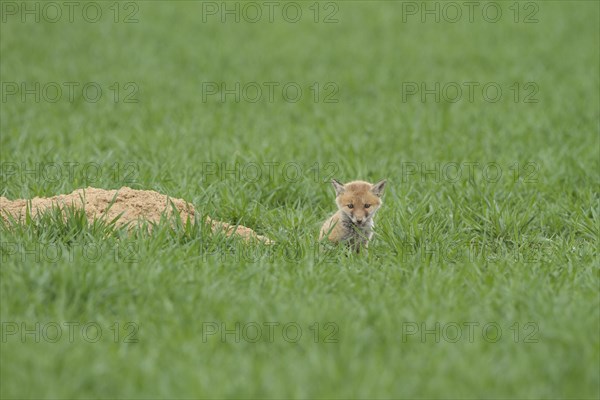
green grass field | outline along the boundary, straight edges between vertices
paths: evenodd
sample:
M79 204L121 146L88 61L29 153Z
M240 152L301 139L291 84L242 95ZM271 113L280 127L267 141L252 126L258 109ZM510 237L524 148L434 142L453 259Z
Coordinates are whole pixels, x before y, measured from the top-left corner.
M80 3L72 12L60 1L61 15L43 3L2 1L0 48L1 112L1 195L10 199L57 195L88 186L113 189L123 186L157 191L192 202L203 214L249 227L277 241L272 247L209 235L203 227L160 224L150 236L140 231L132 234L101 224L86 224L76 212L65 223L52 214L17 227L1 226L0 312L1 322L1 398L594 398L600 397L599 280L599 3L594 1L478 2L472 13L459 1L461 16L444 2L357 1L276 3L271 13L263 3L157 1ZM331 177L343 181L388 179L383 206L376 217L376 234L368 254L348 255L343 249L317 250L319 226L335 209Z

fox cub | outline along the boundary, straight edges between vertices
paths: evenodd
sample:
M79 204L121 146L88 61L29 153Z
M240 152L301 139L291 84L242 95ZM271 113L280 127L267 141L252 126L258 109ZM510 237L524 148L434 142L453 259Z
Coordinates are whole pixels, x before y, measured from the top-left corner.
M363 181L354 181L344 184L334 179L332 183L335 189L338 211L323 224L320 231L319 240L325 237L331 242L337 243L344 242L353 250L358 253L362 247L368 247L368 241L373 237L374 216L382 203L381 197L387 180L373 184Z

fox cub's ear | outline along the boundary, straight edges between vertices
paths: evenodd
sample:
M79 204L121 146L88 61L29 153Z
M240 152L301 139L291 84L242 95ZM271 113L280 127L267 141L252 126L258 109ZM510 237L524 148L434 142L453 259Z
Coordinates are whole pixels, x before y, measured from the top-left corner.
M383 180L379 182L372 185L371 192L375 194L376 196L381 197L382 194L386 183L386 180Z
M344 193L345 189L343 184L338 181L334 179L332 179L332 184L334 187L336 192L336 196L338 196Z

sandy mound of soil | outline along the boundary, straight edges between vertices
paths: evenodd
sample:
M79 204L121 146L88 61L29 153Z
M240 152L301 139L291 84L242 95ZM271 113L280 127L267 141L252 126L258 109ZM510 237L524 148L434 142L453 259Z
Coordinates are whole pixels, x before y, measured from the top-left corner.
M173 212L173 205L180 215L181 219L184 224L189 218L193 223L195 212L193 205L182 199L172 198L154 191L144 190L135 190L128 187L123 187L117 190L107 190L90 187L76 190L70 194L44 198L36 197L31 200L21 199L12 201L0 196L0 216L9 223L8 214L20 222L25 216L29 201L31 205L31 214L33 218L39 213L49 209L54 205L60 207L71 206L79 209L83 207L88 219L92 219L104 217L106 221L110 221L122 214L115 223L119 227L126 225L132 227L142 220L159 223L162 213L170 217ZM236 226L223 222L217 221L207 217L213 231L223 230L228 236L238 235L248 239L257 239L267 243L273 243L270 239L255 233L252 229L242 226Z

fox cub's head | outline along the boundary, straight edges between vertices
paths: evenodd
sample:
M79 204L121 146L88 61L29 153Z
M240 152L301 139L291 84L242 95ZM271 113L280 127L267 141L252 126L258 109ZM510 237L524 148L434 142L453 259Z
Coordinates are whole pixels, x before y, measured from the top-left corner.
M355 224L359 226L363 226L369 222L382 203L381 198L386 183L386 179L374 184L363 181L354 181L344 184L334 179L332 182L336 192L336 202L340 210Z

